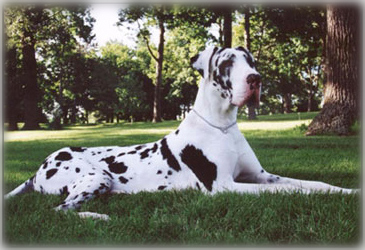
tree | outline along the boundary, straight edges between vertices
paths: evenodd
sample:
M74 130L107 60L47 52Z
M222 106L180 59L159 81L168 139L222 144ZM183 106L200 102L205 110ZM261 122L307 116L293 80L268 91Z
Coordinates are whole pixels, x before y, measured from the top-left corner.
M184 116L186 111L188 112L195 99L198 88L198 81L200 76L190 65L190 58L197 54L204 49L206 41L210 38L208 30L201 25L181 25L167 32L166 47L166 54L165 58L166 62L165 67L165 77L164 81L167 82L170 87L164 101L165 103L162 110L164 119L172 118L175 119L177 115L181 115L181 109Z
M162 72L164 68L163 64L164 58L165 34L167 30L171 30L177 27L194 27L198 30L202 27L207 28L218 19L217 18L216 9L212 9L197 7L177 6L166 6L156 5L144 7L134 5L120 11L118 25L122 25L123 22L137 22L139 29L139 36L143 38L151 57L156 63L155 86L154 101L153 122L161 121L161 104L164 96L161 96L161 90L164 85L166 93L168 93L167 89L171 89L168 82L163 83L164 78ZM150 34L146 27L157 26L160 32L157 52L157 56L153 50L153 46L150 46L149 41ZM228 37L225 42L230 43L230 39ZM227 26L231 21L226 23ZM142 24L144 21L144 27Z
M66 125L68 122L75 123L78 103L83 92L86 87L87 77L83 72L87 72L87 65L85 55L94 37L91 33L94 20L90 15L89 9L82 7L70 6L66 8L60 7L45 8L43 12L47 13L48 29L44 30L39 30L40 38L37 45L38 53L44 58L43 63L45 66L44 74L47 78L42 80L48 83L43 85L43 91L55 84L57 86L52 93L53 104L51 105L54 109L51 126L55 129L61 129L61 121Z
M59 46L67 45L71 44L73 39L77 36L87 41L93 38L90 35L93 19L89 17L89 13L82 7L76 5L72 7L65 8L42 5L25 5L21 6L8 6L5 10L5 16L6 32L8 37L7 46L14 48L21 54L22 75L21 80L24 90L24 129L38 129L41 111L39 106L41 94L39 89L40 81L39 63L36 59L36 55L42 55L42 59L46 59L45 55L53 49L60 51ZM63 55L58 55L56 60L60 60ZM46 69L44 65L40 67ZM53 45L59 45L57 48Z
M122 44L114 43L108 43L101 48L102 58L109 66L112 69L113 73L117 78L114 87L117 99L116 102L114 112L117 116L117 120L122 119L133 121L150 120L152 112L151 105L152 107L153 101L150 97L152 82L145 73L146 71L141 68L146 64L142 63L146 56L139 51L139 57L137 57L137 51L133 50Z
M359 89L359 34L360 10L353 6L335 6L329 5L327 8L327 30L326 53L326 61L325 70L327 77L324 94L324 104L322 110L314 119L309 126L306 135L314 135L328 133L334 133L340 135L344 135L349 134L351 126L358 117L359 105L358 95Z
M250 47L251 42L250 35L250 8L251 7L247 6L246 7L244 10L244 15L245 15L244 19L245 33L245 45L248 50L251 51L251 45ZM248 119L251 120L252 120L256 119L256 115L255 106L253 105L248 105Z
M164 58L164 42L165 26L167 21L173 20L171 10L168 6L160 5L155 5L153 6L142 7L140 6L130 6L129 8L123 9L119 12L119 20L118 25L122 25L123 22L137 22L139 26L140 30L139 34L145 39L146 45L151 56L156 62L156 75L154 96L153 111L153 122L161 122L161 98L162 74L163 64ZM160 31L158 44L157 55L153 52L149 44L149 34L148 30L144 27L142 27L140 23L143 20L147 20L147 25L156 25Z
M232 10L230 7L227 7L223 8L223 21L224 19L223 28L223 32L224 42L223 47L230 48L232 45Z
M6 31L8 38L8 46L19 50L22 55L21 66L22 70L22 74L20 79L24 88L24 120L25 122L24 129L38 129L39 111L37 104L40 96L37 81L37 65L35 57L35 45L37 37L36 30L40 28L44 23L44 14L41 8L37 7L31 7L27 8L7 8L5 11L5 17Z
M6 49L5 74L5 110L4 108L6 120L9 124L8 130L12 131L13 130L18 130L18 126L17 123L19 120L20 109L21 105L19 105L22 101L24 92L21 86L20 76L20 72L21 65L19 65L20 60L19 59L19 54L15 48Z
M323 11L320 9L301 6L297 8L291 7L270 8L259 6L250 6L250 11L247 16L247 7L244 11L238 22L233 28L235 34L233 42L234 46L245 44L250 44L250 49L256 60L256 67L262 76L263 86L262 90L261 101L266 105L262 105L256 110L263 114L270 112L290 112L299 108L299 106L308 103L309 94L306 93L311 91L312 102L314 105L319 97L318 89L320 91L321 75L318 71L322 50L322 15ZM247 41L248 36L243 34L248 34L253 40ZM249 22L246 21L249 15Z
M307 111L311 111L313 109L314 97L316 96L322 78L321 65L321 60L324 55L325 33L325 9L321 6L309 6L291 5L278 8L272 8L266 10L267 15L272 24L276 26L278 30L276 37L279 42L287 42L288 40L292 40L296 48L297 57L298 59L299 75L302 81L304 90L299 99L305 99L307 104Z

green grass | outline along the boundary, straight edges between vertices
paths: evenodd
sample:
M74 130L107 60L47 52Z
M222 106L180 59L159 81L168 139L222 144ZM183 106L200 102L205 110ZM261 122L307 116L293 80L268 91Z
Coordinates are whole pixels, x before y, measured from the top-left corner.
M4 241L11 246L23 245L32 246L99 245L115 246L167 244L178 245L211 245L260 246L289 244L294 245L357 245L360 241L360 195L297 194L289 195L279 194L271 195L266 193L259 196L228 193L210 196L191 189L179 192L140 193L133 195L106 195L82 205L81 211L91 211L108 214L111 218L109 222L78 218L76 214L71 212L65 213L55 212L51 209L62 201L62 197L35 193L24 194L5 201L4 226ZM359 136L339 137L329 136L305 137L300 125L309 121L316 113L311 113L299 120L291 114L291 119L273 116L259 117L259 121L240 121L239 125L266 170L280 175L304 179L319 180L343 187L356 188L360 186ZM4 187L6 193L33 175L45 157L53 151L65 146L127 145L154 141L176 128L180 122L169 121L158 124L142 123L111 125L71 126L61 131L44 130L40 131L5 132L5 152Z

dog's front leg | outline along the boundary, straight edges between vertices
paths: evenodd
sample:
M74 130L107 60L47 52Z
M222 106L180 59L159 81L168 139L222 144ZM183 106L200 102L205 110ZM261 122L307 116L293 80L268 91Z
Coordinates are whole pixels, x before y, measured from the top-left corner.
M345 193L352 193L357 192L360 190L348 189L335 186L322 182L318 181L302 180L291 178L278 176L270 173L264 170L252 149L242 134L240 140L236 144L238 148L239 152L239 156L236 164L234 174L233 172L233 177L236 182L249 183L269 184L274 185L274 184L287 185L292 186L297 189L303 189L312 191L316 192Z
M287 184L301 188L310 190L316 192L322 192L339 193L343 193L347 194L359 192L359 190L357 189L351 189L343 188L335 186L322 182L318 181L302 180L291 178L285 177L281 177L278 183L282 183Z
M233 181L231 182L227 182L223 184L219 185L219 189L215 190L215 192L235 192L245 194L254 194L259 195L259 194L264 192L273 193L300 193L307 194L311 192L310 190L305 189L301 188L288 184L273 184L269 185L265 184L247 183L238 183Z
M264 170L254 152L243 135L239 132L236 136L238 138L236 142L236 149L238 156L237 162L233 173L233 177L236 182L247 183L258 183L265 184L276 183L281 177L276 175L271 174Z

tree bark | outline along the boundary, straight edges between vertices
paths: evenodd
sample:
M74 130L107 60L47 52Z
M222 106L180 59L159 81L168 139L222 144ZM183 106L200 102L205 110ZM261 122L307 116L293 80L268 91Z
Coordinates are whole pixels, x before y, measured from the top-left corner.
M308 71L309 79L309 86L308 97L308 101L307 112L311 112L312 111L312 107L313 91L313 86L311 70L309 67Z
M293 112L291 110L291 93L285 93L283 96L284 106L283 104L284 111L283 109L284 113L289 113Z
M245 32L246 34L245 39L245 43L246 47L250 52L250 21L249 23L250 17L250 8L247 6L245 9L244 16L245 14Z
M20 100L19 96L21 91L20 85L18 81L17 74L17 62L16 49L12 48L6 51L6 68L5 76L6 96L5 104L6 108L6 119L9 123L8 130L13 131L18 130L17 120L18 116L18 112Z
M331 133L342 135L346 135L350 133L351 126L358 117L358 112L359 106L358 102L359 82L359 57L360 53L359 48L359 22L360 18L359 10L353 6L336 6L327 6L327 18L326 67L327 81L325 86L323 110L317 115L309 126L306 135L313 135Z
M155 91L154 95L153 118L152 122L156 123L157 122L161 122L161 97L162 75L163 64L164 42L164 36L165 30L164 25L164 21L162 17L160 17L158 21L159 21L159 26L160 32L158 50L158 54L156 66L156 82Z
M250 51L251 48L250 47L250 26L250 8L247 6L244 13L245 15L245 44L246 48ZM256 110L254 106L249 105L248 108L248 118L249 120L253 120L257 119L256 114Z
M222 47L224 47L224 40L223 27L222 23L223 19L221 17L218 19L219 33L219 45Z
M39 112L38 103L39 89L37 83L37 65L35 55L35 50L34 46L35 46L34 42L24 43L22 50L23 58L23 68L24 72L23 79L25 87L24 106L24 120L25 124L23 128L25 130L34 130L39 129Z
M229 48L231 48L232 44L232 10L228 7L227 7L224 12L223 15L224 20L223 27L224 43L224 47Z
M85 111L85 120L86 124L89 124L89 113L86 109Z

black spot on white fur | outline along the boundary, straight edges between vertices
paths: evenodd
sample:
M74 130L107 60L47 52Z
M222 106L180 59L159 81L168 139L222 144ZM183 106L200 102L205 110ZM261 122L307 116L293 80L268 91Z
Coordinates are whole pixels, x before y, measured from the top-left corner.
M122 184L126 184L128 181L128 179L127 179L122 176L121 177L120 175L119 180Z
M108 165L108 167L111 172L119 174L124 173L127 171L127 166L122 162L115 162L115 157L113 156L109 156L111 157L104 158L99 161L105 161Z
M114 178L111 174L112 173L107 172L109 171L103 170L103 174L104 173L110 177L111 179L115 179Z
M109 156L111 157L103 158L99 161L104 161L108 164L113 163L115 159L115 156Z
M213 182L217 177L217 166L212 162L208 160L201 150L196 148L192 145L187 145L180 154L182 160L193 172L209 191L212 191L212 186Z
M149 151L152 149L147 148L147 149L140 153L140 159L143 159L148 157L149 155Z
M86 148L78 147L70 147L70 150L74 152L82 152L86 150Z
M46 179L50 179L53 175L57 173L58 169L51 169L47 171L46 174Z
M235 49L241 51L245 52L244 53L244 56L246 60L246 61L249 65L252 68L256 67L255 66L254 60L253 59L249 52L244 48L240 46Z
M166 159L169 166L170 167L176 171L180 171L181 169L180 165L175 157L170 150L168 146L166 138L164 138L161 142L161 153L162 155L164 160Z
M69 193L68 188L69 187L65 186L60 190L60 194L62 195L66 194L68 197Z
M152 153L155 153L157 151L158 147L157 143L155 143L152 149Z
M72 155L70 153L63 151L62 152L58 152L60 153L55 157L55 160L66 161L67 161L72 159Z

